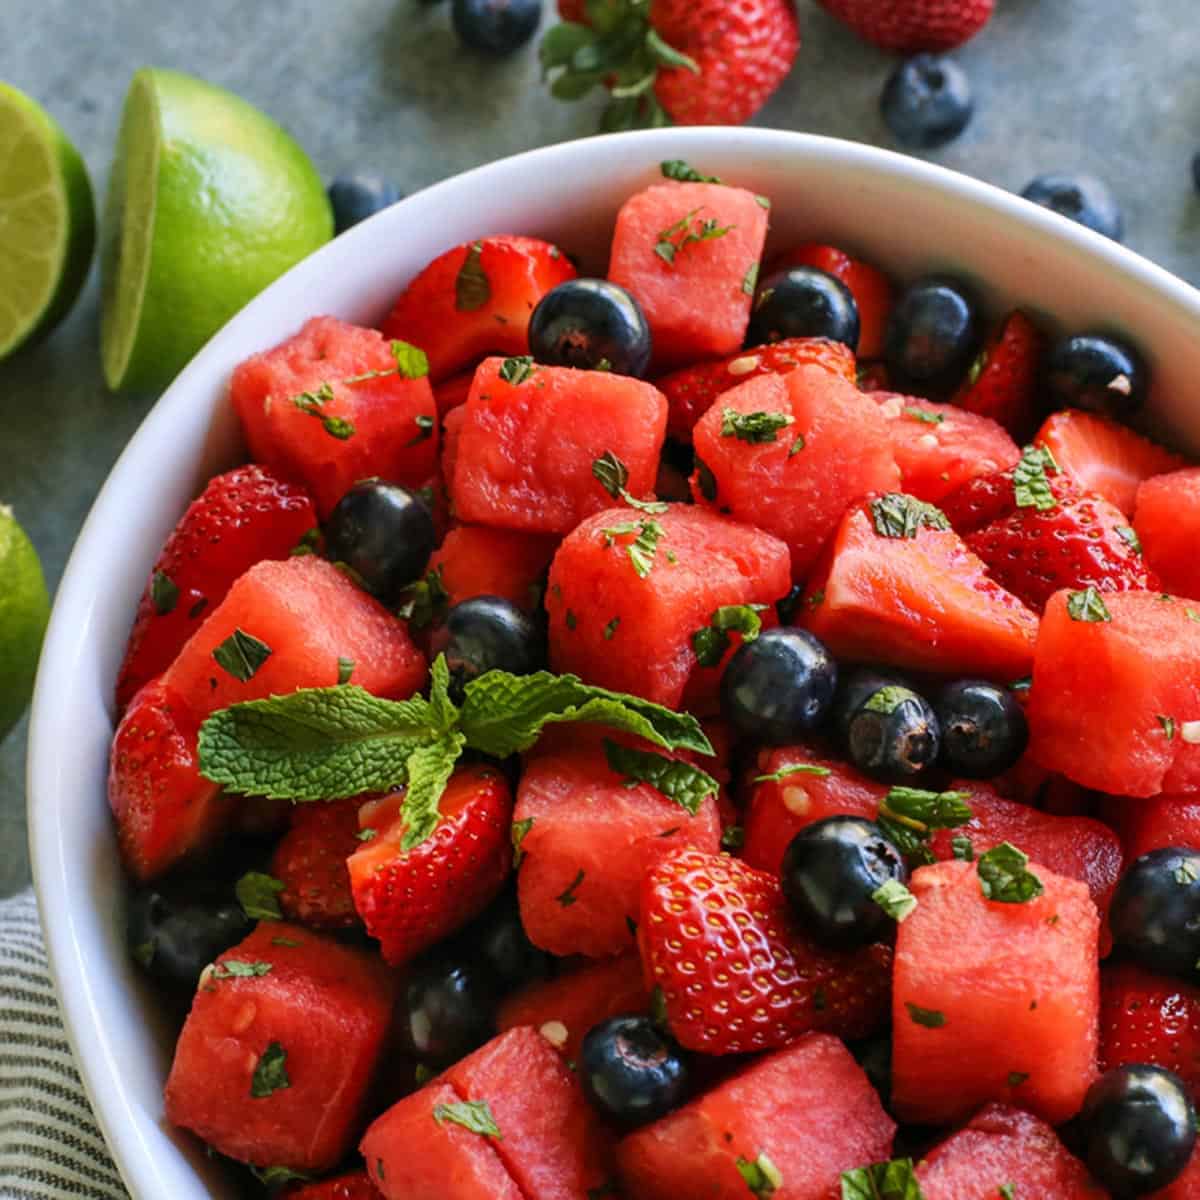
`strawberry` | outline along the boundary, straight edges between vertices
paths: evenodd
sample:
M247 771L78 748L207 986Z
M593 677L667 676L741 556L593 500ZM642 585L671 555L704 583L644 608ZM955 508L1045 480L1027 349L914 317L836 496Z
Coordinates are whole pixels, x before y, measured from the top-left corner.
M299 804L293 807L289 829L277 846L271 864L271 873L285 886L277 899L286 918L319 928L336 928L352 926L358 923L345 860L359 848L359 798L318 803Z
M1014 482L1014 469L973 477L944 497L939 505L953 528L961 537L965 537L1018 511ZM1073 478L1062 471L1046 470L1044 476L1053 497L1059 504L1082 498L1083 491Z
M1200 1098L1200 988L1179 980L1154 974L1134 964L1121 963L1105 966L1101 973L1100 1064L1102 1070L1128 1063L1154 1064L1175 1071L1188 1086L1194 1098Z
M821 6L848 26L863 39L885 49L907 54L923 51L943 51L958 46L972 37L984 27L992 15L995 0L818 0Z
M665 856L643 876L638 937L645 975L661 991L670 1031L685 1048L718 1055L757 1051L783 1046L809 1030L829 1031L845 1038L866 1037L886 1019L890 1001L891 948L880 943L854 952L835 952L817 948L805 940L793 924L777 877L732 858L687 848Z
M1014 310L992 336L973 364L966 380L951 402L969 411L1000 422L1018 442L1031 434L1037 390L1038 367L1044 346L1044 338L1028 317L1019 310Z
M191 504L164 545L141 598L117 682L117 707L122 710L144 684L164 671L202 621L222 600L235 580L259 560L286 558L308 531L316 529L317 518L311 501L303 489L253 463L214 477L199 498Z
M742 124L761 108L790 71L799 47L799 30L792 0L653 0L593 0L585 5L575 2L559 6L568 23L549 29L541 45L543 69L557 73L550 88L556 97L575 100L599 84L623 91L652 78L654 86L613 98L603 117L603 128L610 131L644 125Z
M293 1184L280 1193L282 1200L382 1200L382 1194L376 1188L365 1170L356 1170L336 1177L306 1184Z
M451 777L439 802L440 822L432 835L408 851L401 847L407 824L400 810L405 793L395 792L360 809L360 825L373 833L347 861L354 904L372 936L380 941L383 957L392 965L403 964L474 917L497 895L512 863L511 826L513 800L506 779L494 768L480 765L460 768Z
M687 367L657 379L654 385L669 399L668 435L690 443L694 426L721 394L759 375L773 374L782 375L805 365L818 365L852 382L856 380L855 357L846 345L823 338L788 339L738 352L724 358Z

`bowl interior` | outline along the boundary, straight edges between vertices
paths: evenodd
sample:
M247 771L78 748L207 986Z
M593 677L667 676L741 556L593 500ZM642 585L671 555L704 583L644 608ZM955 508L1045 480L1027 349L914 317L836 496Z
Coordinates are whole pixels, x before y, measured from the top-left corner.
M691 129L620 135L550 147L482 168L418 194L355 228L293 269L234 318L199 354L154 408L118 462L84 526L60 586L39 672L30 737L29 786L31 845L43 921L70 1038L103 1128L135 1200L202 1200L233 1195L229 1181L193 1140L170 1131L162 1117L161 1091L172 1049L169 1025L123 952L123 886L104 793L113 717L112 689L137 598L164 537L209 476L237 461L241 441L224 393L235 363L293 333L307 317L325 312L366 324L378 320L401 287L438 252L478 235L517 232L550 238L581 258L586 272L603 273L615 214L625 196L656 179L660 160L680 157L773 199L771 245L802 239L833 241L878 262L900 277L943 268L974 282L992 312L1020 305L1056 327L1126 330L1145 351L1153 381L1151 423L1181 445L1200 450L1200 409L1191 396L1200 371L1200 293L1120 247L1005 193L918 161L855 144L767 130Z

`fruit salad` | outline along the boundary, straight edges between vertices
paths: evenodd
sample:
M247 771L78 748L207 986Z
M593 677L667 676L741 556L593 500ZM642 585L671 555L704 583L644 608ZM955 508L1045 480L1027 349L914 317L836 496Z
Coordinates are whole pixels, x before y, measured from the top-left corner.
M1142 432L1148 369L1124 334L1043 329L1024 311L988 315L986 297L948 273L898 280L840 246L767 244L771 200L675 160L617 213L606 277L581 277L568 251L518 231L449 248L410 282L375 329L318 316L237 367L228 384L249 461L212 479L177 524L146 583L120 672L108 794L130 887L128 949L180 1023L164 1114L244 1182L298 1200L1041 1200L1200 1195L1196 1116L1200 1068L1200 469Z

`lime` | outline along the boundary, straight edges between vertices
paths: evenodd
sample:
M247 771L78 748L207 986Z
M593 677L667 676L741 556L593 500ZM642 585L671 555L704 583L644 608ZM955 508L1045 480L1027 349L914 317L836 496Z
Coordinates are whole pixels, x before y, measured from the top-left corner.
M49 598L36 551L8 507L0 504L0 742L20 717L30 699L41 643L49 613Z
M280 126L242 99L217 86L176 71L143 68L134 76L126 100L102 224L102 359L109 387L153 390L163 387L226 321L265 286L332 236L332 214L320 177L301 148Z
M31 97L0 81L0 359L5 358L39 334L48 331L69 311L86 277L95 243L95 222L92 192L83 161L58 125Z

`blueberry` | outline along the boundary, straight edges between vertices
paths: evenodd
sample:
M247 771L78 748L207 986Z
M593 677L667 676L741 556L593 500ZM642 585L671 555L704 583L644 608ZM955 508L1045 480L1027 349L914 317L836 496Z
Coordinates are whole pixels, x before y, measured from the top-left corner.
M1114 195L1104 182L1090 175L1073 175L1062 173L1047 173L1034 178L1021 193L1022 197L1075 221L1101 234L1117 241L1121 240L1124 230L1123 216Z
M680 1048L646 1016L626 1015L609 1019L589 1030L583 1041L578 1069L583 1091L595 1109L607 1118L627 1127L637 1126L661 1117L683 1104L688 1092L688 1065Z
M333 210L335 233L341 234L351 227L400 200L403 195L392 182L380 176L369 174L354 174L335 178L327 190Z
M473 679L495 668L516 675L530 674L545 667L545 633L528 615L509 601L500 597L484 595L470 598L452 607L447 614L444 625L435 633L432 644L433 654L445 653L451 675L458 690Z
M864 703L875 693L888 686L911 687L907 678L885 668L858 666L840 672L834 703L830 715L831 731L844 747L848 744L850 720Z
M1112 1068L1089 1088L1078 1121L1085 1149L1084 1159L1098 1182L1116 1197L1135 1197L1164 1188L1181 1174L1189 1161L1196 1141L1195 1113L1186 1087L1176 1074L1157 1066L1134 1064Z
M721 679L721 710L739 734L763 743L785 744L804 732L814 729L825 717L832 702L837 682L837 666L825 645L807 631L791 627L779 627L766 631L752 641L745 642L730 660Z
M747 335L747 345L754 346L791 338L821 337L844 343L856 352L858 346L860 327L858 308L852 293L841 281L824 271L811 267L797 267L770 275L758 289Z
M651 331L643 310L635 298L623 288L606 280L585 278L568 281L552 289L539 302L530 319L529 343L532 354L540 363L586 369L603 369L627 376L642 377L648 368L652 352Z
M449 1065L483 1044L494 1033L494 1016L502 991L499 981L489 966L481 960L450 954L436 953L414 964L410 972L397 1010L398 1030L401 1049L432 1067Z
M833 948L850 948L865 945L885 935L894 920L872 896L889 881L906 883L908 876L902 855L873 822L858 817L832 816L808 825L791 840L785 853L781 870L782 890L802 929L818 943Z
M1135 860L1124 872L1113 896L1109 918L1115 945L1151 970L1178 976L1194 982L1200 980L1197 964L1200 959L1200 851L1177 847L1168 847L1151 851Z
M886 683L862 702L846 721L845 730L846 749L854 765L866 773L886 780L909 781L937 761L941 740L938 718L925 698L906 686Z
M513 53L532 38L540 23L542 12L542 0L452 0L452 19L455 30L462 42L475 49L498 56Z
M1052 408L1080 408L1118 419L1127 417L1143 404L1147 385L1146 372L1140 356L1132 346L1116 338L1090 333L1064 337L1052 345L1043 365L1044 390Z
M463 931L460 940L464 947L469 947L494 972L502 987L508 989L549 977L553 972L555 961L553 956L533 945L526 934L521 918L515 888L505 890L473 924Z
M385 604L396 603L403 589L420 577L434 548L436 537L431 513L423 501L407 488L377 480L368 480L356 484L341 498L330 516L325 529L328 557L353 569L365 587Z
M966 679L945 686L935 700L934 708L941 731L941 756L943 765L954 774L970 778L987 778L999 774L1014 765L1023 753L1028 742L1028 726L1023 709L1011 691L986 681Z
M899 64L888 78L881 96L880 107L882 118L897 140L907 146L924 149L932 149L944 145L958 136L968 124L973 112L973 101L969 79L965 71L954 61L923 52Z
M949 390L957 384L972 361L978 340L977 307L970 293L960 281L945 276L931 276L917 280L903 291L893 309L887 327L884 353L887 366L896 380L917 390L940 391Z

